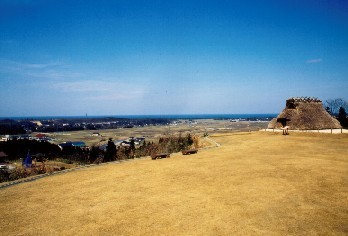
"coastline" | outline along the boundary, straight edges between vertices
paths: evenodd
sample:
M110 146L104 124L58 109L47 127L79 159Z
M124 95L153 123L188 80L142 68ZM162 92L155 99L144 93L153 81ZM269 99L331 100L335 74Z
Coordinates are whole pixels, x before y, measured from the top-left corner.
M262 120L274 118L278 115L277 114L269 113L262 113L256 114L250 113L252 114L172 114L160 115L156 114L148 115L112 115L80 116L12 116L0 117L0 120L4 119L21 120L41 120L64 119L73 120L76 119L171 119L169 120L178 119L185 119L183 120L190 119L258 119Z

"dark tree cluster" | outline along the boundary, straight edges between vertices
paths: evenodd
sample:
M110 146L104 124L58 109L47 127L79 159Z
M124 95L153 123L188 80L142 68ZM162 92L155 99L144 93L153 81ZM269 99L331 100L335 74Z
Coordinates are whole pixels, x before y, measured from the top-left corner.
M337 99L329 99L325 101L325 108L327 112L333 116L336 116L342 127L348 127L347 111L348 109L348 102L340 98L335 98Z
M160 137L159 144L159 151L162 152L171 153L178 152L182 150L186 149L193 144L193 140L190 134L189 133L186 137L182 137L181 135L177 137L176 136L172 136L161 138Z
M194 141L191 135L189 134L185 136L184 137L180 135L178 136L169 136L160 138L158 143L146 143L138 149L136 150L135 154L137 157L144 156L150 156L157 153L173 153L178 152L182 150L188 149L193 145Z
M342 107L340 107L337 119L338 119L342 127L347 128L348 126L348 120L346 110Z
M24 158L29 151L31 155L35 154L34 155L38 153L43 154L48 157L51 157L60 155L61 151L58 145L52 144L48 142L41 142L34 140L30 140L23 139L19 140L10 140L6 142L0 142L0 151L6 152L5 153L9 156L7 157L9 161L14 160L21 158Z
M0 142L0 151L4 152L8 155L7 160L10 161L17 160L20 158L24 159L29 150L32 157L44 156L47 159L60 159L65 162L69 163L89 164L94 163L98 164L102 162L106 162L118 160L122 160L145 156L150 156L157 153L169 153L178 152L182 150L190 148L193 145L197 146L197 140L189 134L185 136L169 136L160 138L158 143L151 142L145 143L138 148L135 147L134 139L130 144L130 146L122 146L117 149L112 139L109 139L106 151L101 150L98 146L92 146L91 149L72 146L66 146L61 149L58 145L52 144L48 142L41 142L34 140L10 140L6 142ZM12 171L0 171L0 182L13 180L30 176L49 172L54 170L50 169L43 162L43 164L34 168L19 168ZM43 160L36 160L41 162Z
M348 109L348 102L341 98L337 98L335 99L330 99L326 100L324 105L326 110L332 115L338 115L339 112L342 107L345 111L346 110Z
M21 139L18 140L11 140L4 142L0 142L0 151L5 152L8 156L6 161L12 161L25 158L28 152L33 158L37 158L51 160L58 158L64 160L68 163L80 163L82 164L92 162L95 160L90 161L90 151L88 148L84 148L72 146L66 146L61 149L58 145L47 142L33 140Z
M122 160L142 157L145 156L150 156L154 154L163 152L167 153L171 153L178 152L182 150L187 149L193 145L194 141L191 135L189 134L185 136L172 136L164 137L160 138L159 143L149 142L148 143L144 142L140 147L136 148L133 140L131 140L130 146L121 146L117 148L116 147L112 139L109 139L105 152L101 150L97 147L92 147L89 154L88 162L93 163L106 162L118 160Z
M113 141L111 137L108 141L107 147L106 148L106 152L104 156L104 162L106 162L113 161L117 159L117 151L116 146Z
M83 164L88 163L89 157L89 151L88 149L75 146L66 146L61 150L60 157L64 159L67 163L71 164L74 163L78 163Z
M8 119L3 119L5 120L0 120L0 135L12 135L25 134L26 132L25 127L24 129L23 125L18 122L14 120Z
M130 146L123 146L116 148L116 146L111 138L109 139L105 152L95 145L90 148L84 148L73 146L66 146L61 149L58 145L47 142L33 140L21 139L16 140L16 139L4 142L0 142L0 151L4 152L8 155L7 160L11 161L25 158L28 152L34 157L37 155L45 156L45 159L52 160L58 158L62 159L69 163L79 163L84 164L106 162L134 158L136 157L149 156L153 154L161 152L170 153L178 152L188 148L194 143L193 139L190 134L183 136L169 136L160 138L158 143L151 142L147 143L145 142L140 147L136 148L135 145L134 140L131 139Z
M103 151L97 146L93 146L90 148L88 160L87 164L88 163L101 163L103 161L104 157L104 151Z

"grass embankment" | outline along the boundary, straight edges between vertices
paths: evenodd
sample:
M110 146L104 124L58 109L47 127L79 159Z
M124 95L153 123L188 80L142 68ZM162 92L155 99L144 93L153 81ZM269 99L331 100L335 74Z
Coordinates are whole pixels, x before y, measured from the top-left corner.
M208 235L261 234L265 235L304 234L336 234L346 235L348 231L348 135L303 134L291 133L288 137L279 134L258 132L250 134L239 134L211 137L223 146L199 151L197 155L185 156L174 154L171 159L156 160L144 159L115 165L111 164L50 177L0 190L0 228L3 235L31 235L35 234L48 235L56 234L79 235L111 234L116 235Z

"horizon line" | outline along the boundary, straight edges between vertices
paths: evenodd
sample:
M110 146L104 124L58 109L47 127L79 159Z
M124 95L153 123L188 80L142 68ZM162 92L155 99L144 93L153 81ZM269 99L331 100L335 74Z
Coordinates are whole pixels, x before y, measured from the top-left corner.
M242 116L251 115L276 115L279 113L183 113L181 114L129 114L107 115L56 115L34 115L12 116L0 116L0 119L13 118L40 118L44 117L57 118L65 118L70 117L75 118L73 117L84 118L112 118L123 117L121 118L128 117L151 117L155 116L158 117L162 116L166 117L171 116L219 116L244 115Z

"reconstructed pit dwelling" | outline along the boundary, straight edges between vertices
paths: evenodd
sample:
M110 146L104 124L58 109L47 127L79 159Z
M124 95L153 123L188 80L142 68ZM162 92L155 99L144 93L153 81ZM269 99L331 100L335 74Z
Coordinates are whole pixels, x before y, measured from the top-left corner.
M316 98L304 97L297 97L286 100L286 107L276 118L272 119L268 126L269 129L275 129L282 128L288 126L289 129L294 130L308 130L331 129L336 129L341 128L339 121L333 117L325 110L323 106L322 101Z

